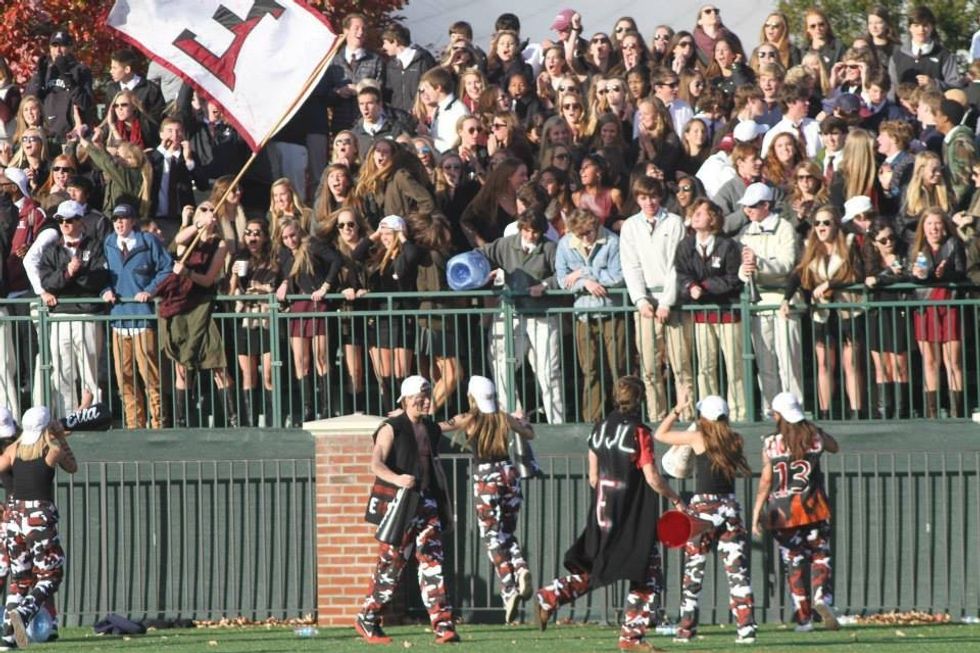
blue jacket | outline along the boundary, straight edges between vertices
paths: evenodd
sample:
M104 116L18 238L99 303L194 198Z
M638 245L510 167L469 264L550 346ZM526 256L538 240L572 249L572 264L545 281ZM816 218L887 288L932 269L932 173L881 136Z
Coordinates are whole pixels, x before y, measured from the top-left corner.
M600 227L598 237L587 259L580 245L578 238L569 232L558 241L555 268L555 277L561 287L576 293L574 307L581 309L600 308L622 304L620 295L613 294L604 298L594 296L585 289L586 280L596 281L607 288L624 285L624 280L619 251L619 239L615 234L604 227ZM572 285L565 284L565 278L579 268L584 268L583 272ZM579 312L576 316L583 321L589 317L588 312Z
M117 236L114 232L105 237L104 246L106 263L109 270L109 284L105 290L112 290L118 298L131 300L137 293L145 291L153 295L161 282L172 272L173 260L158 239L152 235L138 231L134 232L137 244L129 253L127 259L123 261L122 253L117 243ZM118 328L152 328L155 324L155 311L153 302L142 303L130 301L124 302L117 301L112 307L110 312L111 316L151 316L154 320L112 320L112 326Z

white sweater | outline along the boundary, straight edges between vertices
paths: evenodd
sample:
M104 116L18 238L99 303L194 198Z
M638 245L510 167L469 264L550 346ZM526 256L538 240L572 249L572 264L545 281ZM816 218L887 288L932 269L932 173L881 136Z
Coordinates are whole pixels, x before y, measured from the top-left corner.
M662 209L652 232L645 216L640 212L626 220L622 227L620 235L620 255L623 272L630 299L635 305L642 300L651 300L655 298L658 304L670 308L675 304L677 295L676 272L674 261L677 247L686 234L682 217Z

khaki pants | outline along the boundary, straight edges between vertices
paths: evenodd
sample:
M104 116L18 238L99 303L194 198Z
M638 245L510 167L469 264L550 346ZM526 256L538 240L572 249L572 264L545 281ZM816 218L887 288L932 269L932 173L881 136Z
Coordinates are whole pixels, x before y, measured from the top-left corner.
M769 416L771 399L780 392L789 391L802 400L803 394L801 327L799 316L794 315L787 319L775 312L753 314L751 321L751 334L760 390L762 395L762 404L764 415Z
M158 429L163 427L161 412L161 393L158 356L157 334L155 329L147 328L133 335L113 329L112 336L115 375L124 407L126 427L131 429L146 428L146 411L144 403L145 396L149 398L150 418L150 428Z
M647 412L651 420L663 419L671 407L667 402L665 377L662 372L664 364L668 362L673 373L676 393L687 396L693 402L694 396L691 345L693 338L693 324L690 314L672 310L666 323L661 323L652 318L644 318L638 312L634 317L636 333L636 346L640 356L641 372L646 390ZM693 408L688 408L683 415L684 419L693 419Z
M603 417L606 397L611 397L614 381L624 374L624 363L626 358L625 333L625 325L623 319L616 317L603 319L576 320L574 327L576 352L582 375L582 414L584 422L595 422ZM608 374L603 374L603 370L608 370Z
M743 372L743 353L741 323L697 323L694 330L698 363L698 393L700 398L710 395L720 395L720 384L718 364L719 346L724 359L727 382L727 400L730 412L729 417L730 421L745 421L745 410Z

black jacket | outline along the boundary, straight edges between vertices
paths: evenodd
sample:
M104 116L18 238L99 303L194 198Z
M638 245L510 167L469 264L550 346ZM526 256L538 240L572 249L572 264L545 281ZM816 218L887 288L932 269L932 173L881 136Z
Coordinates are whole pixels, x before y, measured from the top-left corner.
M35 95L42 101L45 126L59 141L63 141L66 133L74 127L73 107L78 107L84 118L94 108L94 98L91 71L72 56L58 57L54 62L47 56L42 57L38 63L38 68L28 84L25 95Z
M192 108L192 89L189 85L183 84L177 99L177 112L194 152L196 165L192 176L199 190L211 188L211 181L225 175L233 175L239 171L249 156L249 148L233 126L225 121L211 125L200 113Z
M146 114L158 125L163 119L166 103L159 85L142 77L132 91L136 96ZM113 81L105 85L105 96L110 102L122 89L121 84Z
M425 49L419 46L414 46L416 51L408 66L404 67L397 57L389 58L385 64L384 81L384 99L387 106L393 107L405 112L411 112L418 93L419 84L423 74L436 65L432 55Z
M411 136L415 134L415 120L406 112L392 106L384 106L382 126L374 135L369 134L364 127L364 117L359 117L351 130L356 138L359 152L365 154L374 142L381 139L395 141L400 135Z
M72 257L62 242L44 249L39 265L39 272L42 288L58 298L90 298L96 301L80 303L59 303L51 309L51 313L78 314L96 314L104 312L105 306L99 299L103 290L107 288L109 283L109 275L104 255L103 244L83 234L76 254L83 264L78 273L70 279L65 274Z
M738 270L741 263L741 246L731 238L716 234L713 250L706 260L698 252L696 234L687 235L678 245L675 258L679 296L686 304L712 304L725 305L738 303L742 287L742 283L738 277ZM704 291L699 300L692 299L690 290L695 285L700 286Z
M182 154L177 156L171 166L167 188L168 204L166 213L162 215L159 199L164 168L164 157L158 149L152 151L149 156L153 171L153 175L151 195L151 216L156 217L165 217L170 220L180 221L183 205L195 205L191 174L188 170Z

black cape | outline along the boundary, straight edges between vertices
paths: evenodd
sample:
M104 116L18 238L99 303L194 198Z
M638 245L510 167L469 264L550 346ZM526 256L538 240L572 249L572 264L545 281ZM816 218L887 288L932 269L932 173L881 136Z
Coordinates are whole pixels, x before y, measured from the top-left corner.
M589 442L590 449L597 457L599 465L599 482L594 490L585 528L573 546L565 553L564 566L573 573L589 572L591 587L597 587L622 579L641 582L646 579L650 553L656 545L656 524L659 513L659 503L656 493L650 488L636 462L640 452L637 440L637 429L650 430L639 419L639 415L628 415L615 411L594 427Z

